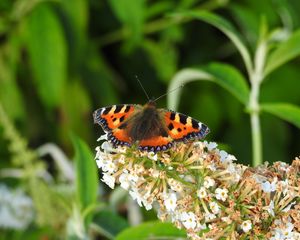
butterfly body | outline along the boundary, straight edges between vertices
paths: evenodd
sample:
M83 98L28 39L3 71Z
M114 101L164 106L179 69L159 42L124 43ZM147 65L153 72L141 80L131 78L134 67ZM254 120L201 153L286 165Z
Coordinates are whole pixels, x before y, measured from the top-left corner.
M209 132L208 127L202 123L186 115L164 109L156 109L155 102L150 100L145 106L129 104L115 105L98 109L93 113L94 122L100 124L104 131L108 133L108 140L115 146L121 145L130 146L136 143L140 150L151 151L155 152L160 151L164 151L172 147L175 142L184 141L191 139L203 139Z

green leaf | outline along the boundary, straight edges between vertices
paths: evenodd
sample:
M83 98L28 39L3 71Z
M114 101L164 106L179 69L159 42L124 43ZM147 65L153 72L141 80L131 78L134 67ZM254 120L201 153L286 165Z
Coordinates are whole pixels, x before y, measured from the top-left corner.
M180 16L194 19L198 19L206 22L212 25L217 28L225 34L233 43L236 47L240 53L244 61L248 73L251 73L253 68L251 58L249 51L246 46L243 39L235 28L230 22L223 18L215 14L205 11L185 11L183 12L174 14L175 17Z
M86 144L80 139L72 134L72 140L75 150L76 183L76 187L77 199L82 211L86 210L90 206L96 203L97 194L98 180L96 162L95 164L94 158L90 150Z
M212 63L207 66L200 68L194 68L184 69L178 72L173 78L169 87L169 91L189 82L199 80L204 80L211 81L216 83L227 90L233 95L241 102L246 106L249 96L249 88L246 81L239 71L233 67L229 65L220 63ZM179 90L171 93L167 96L168 103L168 107L175 110L178 106L181 91Z
M271 53L267 61L264 74L266 76L277 68L296 57L300 55L300 30L298 30L292 34L289 38L288 40L279 44L278 48Z
M270 113L284 120L293 124L299 128L300 128L300 107L292 104L286 103L270 103L266 104L261 104L261 109L266 112Z
M146 51L147 51L149 58L150 61L156 70L158 77L165 81L170 81L168 80L172 77L176 70L177 66L178 55L176 51L174 46L168 41L155 42L150 40L146 40L144 41L143 42L143 46Z
M50 108L57 106L62 101L63 95L63 88L65 84L67 72L67 54L66 43L64 38L64 34L58 19L50 5L44 4L39 4L29 17L26 27L26 42L27 46L32 70L35 84L39 95L44 105Z
M82 127L82 122L88 121L88 117L92 118L91 113L92 109L91 108L91 102L90 97L86 89L81 82L77 79L72 79L72 81L68 84L68 88L64 88L64 95L65 99L72 99L72 101L64 101L60 106L60 112L61 116L65 116L65 120L61 122L59 126L57 126L60 138L67 146L70 140L68 134L71 131L73 131L80 136L85 139L91 139L91 133L90 128L86 127Z
M237 69L230 65L219 63L212 63L205 67L204 66L204 70L205 70L213 76L213 81L215 82L227 90L233 95L241 102L246 105L248 101L249 97L249 88L246 80L241 73Z
M123 230L129 227L129 225L127 221L126 220L115 213L111 211L105 210L103 210L95 215L93 219L94 227L97 231L110 239L114 239L115 236Z
M61 6L61 11L60 11L63 16L64 24L63 24L66 37L67 44L69 49L68 60L69 69L73 74L71 75L76 75L80 70L86 60L86 53L87 35L88 15L89 11L88 10L88 2L84 0L74 0L70 1L61 1L60 8Z
M23 101L21 92L16 80L17 66L21 49L20 48L20 44L19 37L15 34L10 34L10 36L7 43L3 43L0 49L0 100L4 107L7 112L8 116L14 119L19 119L23 118L25 114Z
M111 0L107 2L110 4L110 5L116 16L129 30L132 35L132 39L133 43L136 43L141 39L142 35L145 16L145 11L146 7L145 5L146 1L144 0L131 0L129 5L128 0Z
M136 240L157 239L169 239L182 238L186 238L186 232L182 230L180 230L176 228L170 223L164 223L156 221L152 221L154 222L150 222L144 223L139 225L125 230L118 235L117 235L115 239L118 240Z

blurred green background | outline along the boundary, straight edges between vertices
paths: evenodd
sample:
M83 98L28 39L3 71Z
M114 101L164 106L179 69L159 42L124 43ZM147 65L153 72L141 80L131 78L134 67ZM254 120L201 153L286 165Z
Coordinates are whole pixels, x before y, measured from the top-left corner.
M31 187L39 189L35 195L38 199L43 193L49 191L47 182L37 187L29 166L24 174L21 170L21 176L3 170L18 168L23 169L26 164L19 159L34 159L34 169L41 169L51 175L53 187L67 188L62 191L65 199L72 198L72 187L68 188L68 183L73 181L73 175L60 177L56 165L55 157L49 151L41 155L41 146L54 142L56 150L72 160L75 147L80 153L80 148L90 156L97 145L96 139L103 133L100 127L93 124L92 113L97 108L109 105L123 103L134 103L145 104L147 100L135 77L137 75L149 95L157 97L166 93L171 80L179 70L186 68L204 66L211 62L219 62L232 65L247 78L247 72L238 51L229 39L220 31L207 23L188 18L177 18L171 14L191 10L205 10L216 14L226 19L239 31L252 55L259 41L262 22L271 30L281 29L281 34L289 36L300 27L300 2L296 0L242 0L238 1L222 0L162 0L158 1L134 0L15 0L0 0L0 101L2 112L0 116L0 154L1 182L15 187L22 186L32 195ZM195 81L184 86L177 110L193 117L207 124L211 130L207 140L217 142L229 152L237 157L240 163L251 164L251 132L249 116L245 107L225 89L209 81ZM279 161L291 162L300 152L300 131L296 126L263 112L261 119L263 142L263 159L270 162ZM295 56L292 60L278 68L267 76L261 87L260 102L286 102L300 106L300 59ZM27 230L32 234L27 239L59 238L58 234L66 229L65 222L55 222L56 214L50 211L45 215L53 219L36 218ZM41 207L57 209L65 206L49 201L46 195L44 200L35 200L41 203ZM0 237L25 239L21 233L3 229ZM161 98L158 103L159 107L167 108L167 98ZM60 212L66 219L75 212ZM37 156L33 157L23 156L29 152ZM17 132L12 132L7 128L14 126ZM76 135L75 140L71 140L70 134ZM298 52L300 47L295 43ZM105 189L101 192L105 197ZM145 218L152 219L151 215Z

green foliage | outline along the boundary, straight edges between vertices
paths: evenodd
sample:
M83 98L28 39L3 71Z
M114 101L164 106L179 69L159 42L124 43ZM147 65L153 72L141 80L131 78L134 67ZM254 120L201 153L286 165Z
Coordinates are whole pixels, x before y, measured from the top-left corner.
M274 70L289 61L300 55L300 30L299 30L295 32L286 40L287 41L282 42L275 51L271 53L267 61L264 74L266 76Z
M186 236L185 232L176 228L170 223L163 223L155 221L153 222L149 222L142 224L138 226L129 228L120 233L115 239L118 240L124 240L129 239L136 240L140 240L152 238L156 238L160 239L165 238L173 238L171 239L179 238L183 238Z
M75 149L75 156L76 178L76 186L77 200L82 211L86 211L88 208L92 207L96 204L97 194L98 181L97 174L97 170L93 156L90 150L86 144L81 140L74 136L72 138Z
M92 113L95 108L118 103L145 103L145 97L134 77L137 74L150 96L158 96L181 85L186 85L158 101L158 105L171 108L192 116L207 124L212 129L207 139L225 144L228 149L246 164L257 164L263 160L272 161L287 161L299 154L300 101L299 92L300 18L298 13L300 9L299 1L244 0L240 1L192 0L135 1L115 0L98 1L78 0L0 0L0 182L18 187L23 187L33 200L36 212L36 219L25 231L13 230L0 232L0 238L23 239L57 238L94 239L100 235L110 239L141 239L151 235L157 237L185 237L185 234L172 229L170 225L150 222L130 229L131 220L124 219L126 215L130 216L134 210L124 202L124 193L117 190L109 193L100 182L91 150L95 145L100 132L99 127L93 128ZM50 148L42 155L39 146L55 143L65 156ZM146 220L153 220L155 213L139 213ZM70 131L81 137L69 139ZM76 152L74 160L70 160L73 148ZM253 152L251 161L251 134ZM61 170L60 166L67 166L67 170ZM70 176L63 175L69 171Z
M94 226L93 224L94 229L98 231L110 239L115 239L118 233L119 233L129 227L129 225L127 221L115 213L111 211L106 210L102 210L96 214L93 220Z
M62 27L59 22L55 13L49 5L41 4L31 13L26 26L26 44L28 47L28 51L36 87L40 97L45 106L52 108L57 106L63 101L63 90L65 86L66 79L67 53L67 48L63 33Z
M266 103L261 105L262 110L269 113L273 114L273 115L283 119L284 120L289 122L300 128L300 107L291 104L283 103L272 103L266 104Z

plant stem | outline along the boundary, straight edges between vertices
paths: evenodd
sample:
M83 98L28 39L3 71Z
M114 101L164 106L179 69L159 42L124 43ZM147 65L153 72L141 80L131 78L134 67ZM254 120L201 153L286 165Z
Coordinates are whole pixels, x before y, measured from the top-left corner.
M263 72L266 58L267 50L267 45L266 41L262 41L258 46L256 52L254 62L254 70L249 74L250 78L251 86L251 90L249 104L251 125L252 139L252 144L253 158L252 162L253 166L257 166L263 163L262 144L262 137L260 124L260 120L259 113L260 115L259 103L260 85L264 77Z
M250 96L250 110L251 108L250 116L251 122L252 142L252 150L253 158L252 162L253 166L257 166L261 164L263 160L262 155L262 139L260 123L259 112L259 106L258 102L259 92L259 84L252 84L252 88Z

